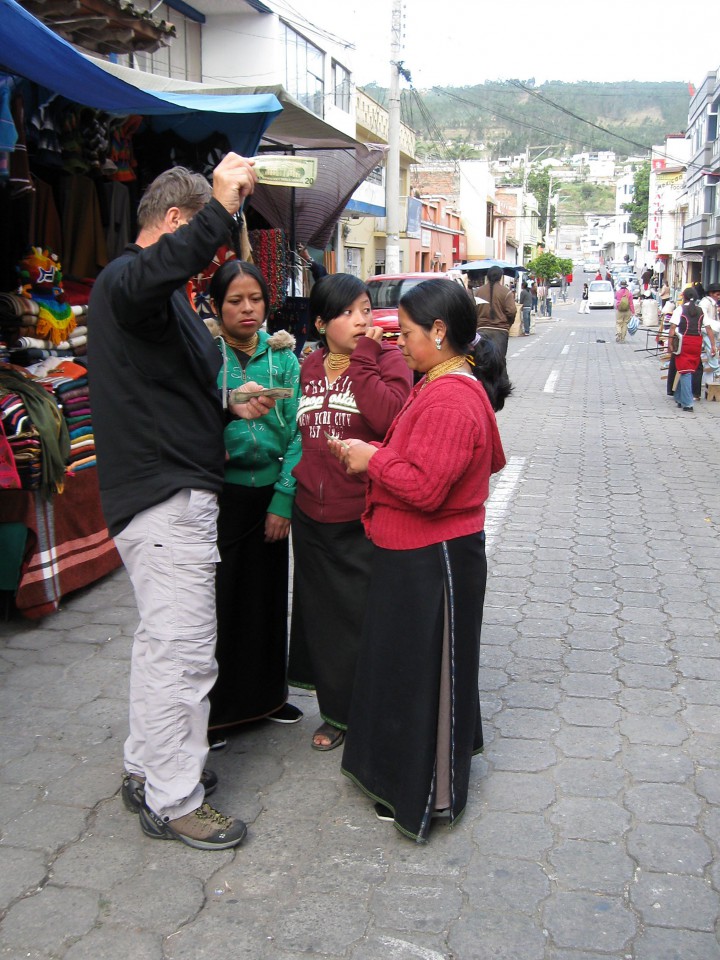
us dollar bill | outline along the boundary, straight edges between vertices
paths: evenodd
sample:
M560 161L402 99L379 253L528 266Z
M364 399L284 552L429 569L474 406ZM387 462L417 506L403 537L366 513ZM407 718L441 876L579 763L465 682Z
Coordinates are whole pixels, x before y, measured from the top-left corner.
M317 176L317 158L276 155L263 155L254 158L255 162L254 168L259 182L268 185L308 188L315 183Z
M280 387L264 388L253 390L244 390L240 388L233 389L230 395L230 402L238 404L245 403L254 398L261 397L267 397L271 399L286 399L292 396L292 388Z

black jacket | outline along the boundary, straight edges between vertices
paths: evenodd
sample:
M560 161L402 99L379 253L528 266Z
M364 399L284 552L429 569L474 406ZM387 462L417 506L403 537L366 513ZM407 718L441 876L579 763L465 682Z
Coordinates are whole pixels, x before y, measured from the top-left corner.
M91 406L103 511L111 536L120 532L136 514L171 497L183 488L221 490L224 458L223 429L225 421L216 380L222 360L212 337L189 303L185 288L187 280L207 267L219 247L229 241L233 218L213 199L189 223L144 249L133 243L103 270L94 286L89 305L88 363Z

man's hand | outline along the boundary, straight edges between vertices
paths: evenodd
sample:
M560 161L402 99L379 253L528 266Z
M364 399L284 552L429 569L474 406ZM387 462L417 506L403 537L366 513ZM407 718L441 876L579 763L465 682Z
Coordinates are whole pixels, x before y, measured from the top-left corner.
M253 192L257 181L257 177L253 168L254 161L244 158L235 153L230 152L222 159L213 172L213 197L219 201L230 214L234 214L240 209L245 198Z
M235 417L248 420L256 419L266 414L275 407L277 401L266 396L262 396L253 398L241 404L229 403L228 407ZM261 385L253 381L249 381L236 389L240 392L249 392L262 389Z
M290 520L280 516L268 513L265 520L265 542L275 542L287 538L290 528Z

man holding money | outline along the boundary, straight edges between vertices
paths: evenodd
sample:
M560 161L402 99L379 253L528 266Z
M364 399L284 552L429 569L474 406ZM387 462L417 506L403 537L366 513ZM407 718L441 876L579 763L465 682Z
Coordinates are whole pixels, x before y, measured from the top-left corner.
M192 309L184 285L206 266L220 246L229 242L236 212L256 184L253 162L230 152L214 170L212 191L205 178L179 167L164 172L147 189L138 207L138 239L102 271L94 286L88 313L93 328L88 345L92 410L102 504L107 524L132 582L140 617L133 644L130 680L129 735L125 743L122 797L126 807L139 815L142 831L152 838L181 841L198 849L223 849L238 845L247 834L244 822L215 811L204 799L216 787L217 777L204 769L207 752L208 695L216 678L215 584L217 496L222 487L224 457L223 430L228 416L255 419L274 407L274 400L262 396L223 409L216 381L221 358L210 334Z

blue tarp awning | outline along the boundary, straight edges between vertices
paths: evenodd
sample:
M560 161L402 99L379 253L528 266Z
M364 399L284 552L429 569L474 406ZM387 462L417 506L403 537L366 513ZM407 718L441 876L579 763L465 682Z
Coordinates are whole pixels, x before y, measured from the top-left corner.
M114 115L141 115L149 118L153 128L160 131L172 129L185 140L196 143L216 132L227 136L233 150L246 156L253 156L264 132L283 107L273 94L258 94L219 96L142 90L102 70L62 39L13 0L0 0L0 71L25 78L71 101Z

